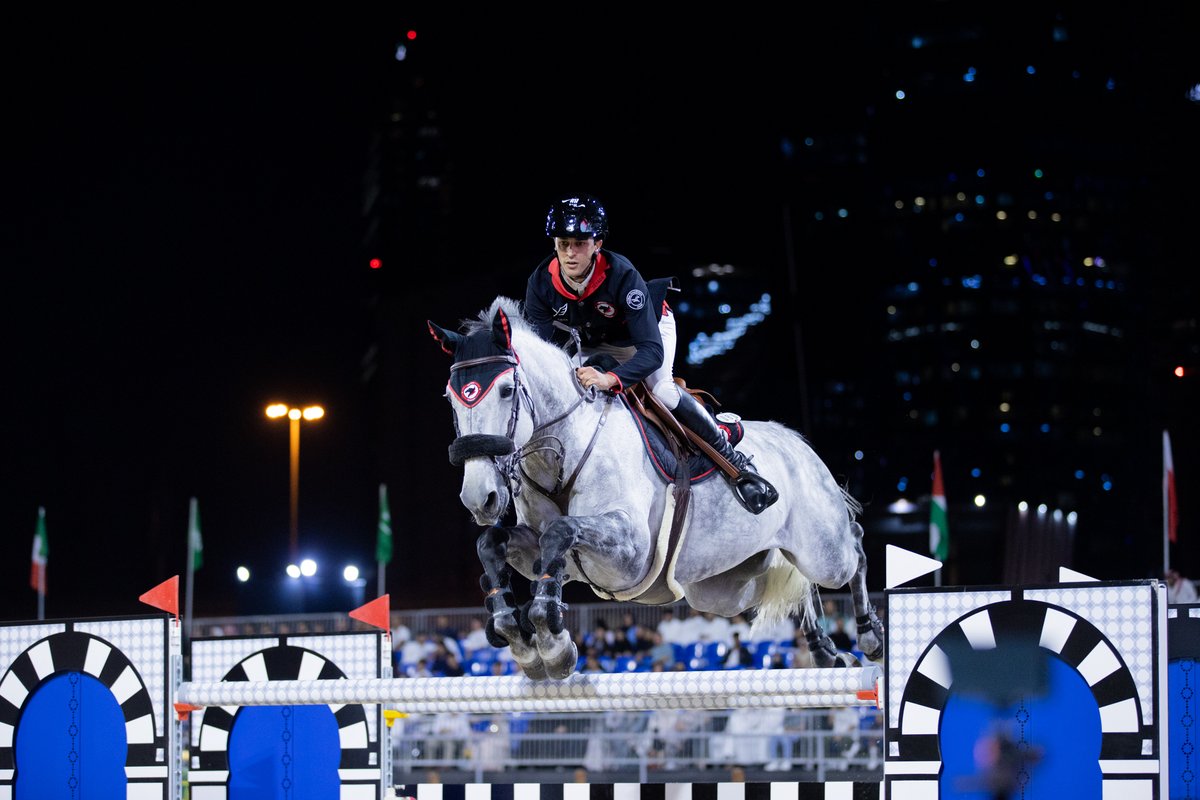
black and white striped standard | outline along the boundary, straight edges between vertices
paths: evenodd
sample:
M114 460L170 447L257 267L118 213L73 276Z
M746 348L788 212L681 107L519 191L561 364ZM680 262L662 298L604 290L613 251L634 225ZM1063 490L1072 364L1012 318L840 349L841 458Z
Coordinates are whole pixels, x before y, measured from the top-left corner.
M528 783L506 784L413 784L395 786L395 797L416 800L883 800L882 784L875 782L801 782L774 781L770 782L678 783L588 783L544 784Z

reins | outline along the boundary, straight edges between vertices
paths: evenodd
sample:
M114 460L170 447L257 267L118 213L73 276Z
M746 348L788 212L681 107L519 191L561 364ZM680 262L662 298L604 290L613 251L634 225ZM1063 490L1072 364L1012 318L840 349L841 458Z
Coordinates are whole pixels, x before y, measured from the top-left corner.
M583 466L590 455L606 422L613 397L607 395L596 427L588 444L570 476L564 481L566 448L560 437L545 432L571 415L583 402L595 402L597 391L593 388L584 389L576 380L571 381L580 396L563 411L545 423L538 424L536 407L521 377L519 361L515 356L505 354L465 360L451 364L451 371L491 363L507 363L513 367L514 392L506 435L480 434L459 435L450 445L450 462L458 466L471 457L484 456L492 458L498 471L505 478L513 497L518 497L524 482L555 503L564 515L567 510L567 499ZM535 452L548 452L558 463L557 475L553 488L546 490L525 469L524 460ZM516 448L515 435L523 397L534 425L529 441L520 448ZM578 332L570 328L579 353Z

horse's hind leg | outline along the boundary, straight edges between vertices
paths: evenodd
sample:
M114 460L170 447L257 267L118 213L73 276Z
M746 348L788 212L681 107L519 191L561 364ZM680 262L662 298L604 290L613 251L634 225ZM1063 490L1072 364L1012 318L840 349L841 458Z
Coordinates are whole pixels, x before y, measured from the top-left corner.
M510 647L514 658L529 679L540 680L546 678L546 670L537 649L532 627L517 604L511 586L512 567L506 561L511 535L509 529L492 525L477 539L477 551L484 570L479 582L485 594L485 606L490 614L485 630L489 643L498 648Z
M840 652L821 626L816 609L820 608L819 590L815 582L810 588L809 595L804 601L801 615L802 627L814 666L819 667L852 667L859 666L859 662L852 654Z
M855 546L858 556L858 568L851 580L850 586L856 618L858 637L858 647L870 660L878 663L882 661L884 654L884 627L869 599L866 583L867 564L865 552L862 546L863 528L857 521L851 521L855 539Z

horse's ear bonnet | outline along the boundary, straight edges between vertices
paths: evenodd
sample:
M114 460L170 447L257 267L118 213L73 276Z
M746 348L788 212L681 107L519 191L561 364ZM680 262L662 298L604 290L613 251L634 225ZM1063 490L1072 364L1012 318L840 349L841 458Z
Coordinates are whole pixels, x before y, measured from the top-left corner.
M493 339L497 347L505 351L511 352L512 348L512 332L509 319L503 309L497 308L492 325Z
M428 329L431 335L440 345L442 350L451 356L455 355L459 344L463 338L461 335L444 329L427 320Z
M494 315L490 328L477 329L466 335L449 332L429 322L431 334L441 343L442 349L454 357L448 388L466 408L474 408L488 394L499 376L513 370L518 361L512 350L512 332L508 315L499 308Z

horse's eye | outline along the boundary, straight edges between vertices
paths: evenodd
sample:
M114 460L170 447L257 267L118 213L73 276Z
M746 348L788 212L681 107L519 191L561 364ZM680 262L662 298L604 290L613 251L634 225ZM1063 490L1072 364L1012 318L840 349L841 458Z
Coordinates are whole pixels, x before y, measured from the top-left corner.
M506 399L511 398L514 393L514 386L509 385L503 386L500 390L500 394L501 398Z

